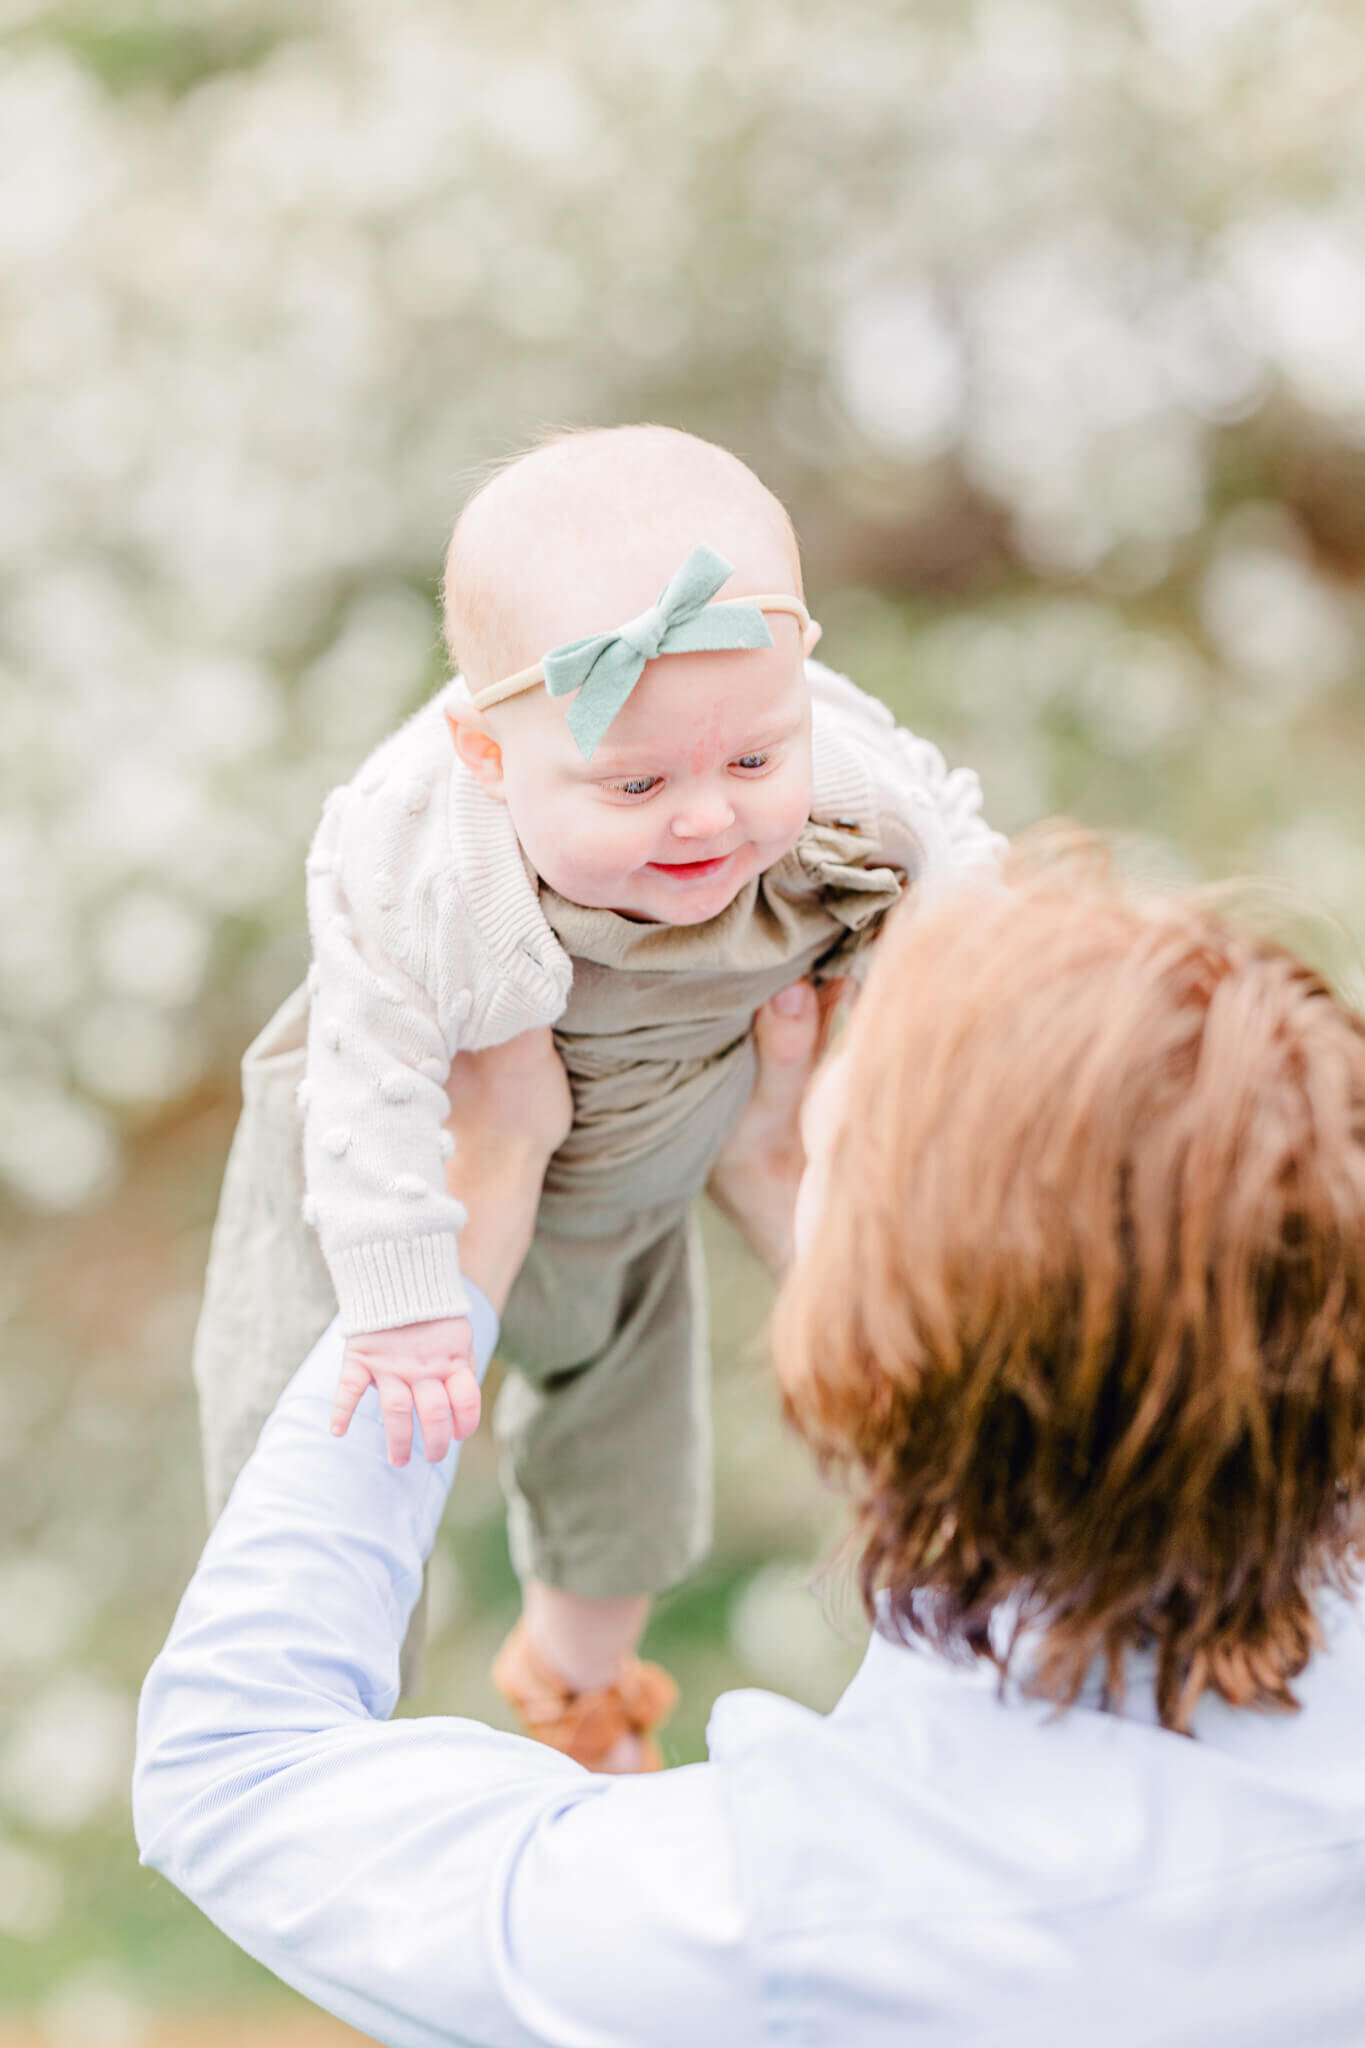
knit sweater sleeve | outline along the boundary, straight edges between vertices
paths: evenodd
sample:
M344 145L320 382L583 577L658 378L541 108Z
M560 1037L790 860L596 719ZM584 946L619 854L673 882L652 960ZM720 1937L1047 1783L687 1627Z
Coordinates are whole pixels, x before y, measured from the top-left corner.
M965 766L949 769L938 746L898 725L889 709L844 677L816 662L806 664L816 709L817 744L821 728L837 736L838 758L857 767L854 779L860 789L862 811L887 855L930 889L968 874L994 872L1002 859L1008 843L981 815L982 791L977 772Z
M331 796L309 855L307 898L313 957L304 1113L305 1215L315 1228L336 1289L342 1329L348 1335L466 1312L456 1247L465 1212L444 1188L446 1081L454 1048L452 1021L443 1017L431 960L459 974L460 924L422 859L434 827L429 804L413 812L386 794L366 793L361 779Z

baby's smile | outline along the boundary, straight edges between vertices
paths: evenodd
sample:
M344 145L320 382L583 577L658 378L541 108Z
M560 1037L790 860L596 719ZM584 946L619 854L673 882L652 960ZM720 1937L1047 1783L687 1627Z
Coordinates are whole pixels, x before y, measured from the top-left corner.
M646 864L653 870L681 882L706 879L719 872L733 856L727 854L701 860L669 863L653 862Z

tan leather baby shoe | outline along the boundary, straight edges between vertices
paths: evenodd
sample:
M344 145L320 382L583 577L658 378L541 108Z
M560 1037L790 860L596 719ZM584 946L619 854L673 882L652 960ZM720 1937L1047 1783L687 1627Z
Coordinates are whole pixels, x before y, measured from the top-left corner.
M669 1717L679 1696L676 1682L662 1667L631 1656L624 1661L620 1675L613 1685L577 1692L543 1660L519 1621L495 1657L491 1672L495 1688L520 1714L527 1733L594 1770L609 1768L605 1761L624 1736L639 1737L641 1761L630 1767L641 1772L661 1769L663 1759L651 1733Z

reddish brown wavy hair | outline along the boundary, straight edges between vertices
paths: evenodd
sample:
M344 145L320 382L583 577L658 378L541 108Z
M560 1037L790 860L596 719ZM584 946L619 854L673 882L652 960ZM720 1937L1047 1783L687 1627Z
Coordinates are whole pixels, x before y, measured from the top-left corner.
M1153 1649L1160 1720L1182 1732L1206 1690L1235 1705L1294 1707L1292 1684L1317 1641L1312 1602L1324 1584L1350 1580L1365 1480L1365 1028L1303 964L1191 898L1133 900L1101 877L1052 871L1019 880L1007 891L958 896L892 927L847 1037L847 1087L820 1237L783 1288L775 1323L775 1353L790 1417L853 1494L864 1598L887 1593L886 1624L1009 1666L987 1623L1003 1601L1038 1625L1029 1689L1067 1705L1098 1660L1111 1695L1121 1694L1128 1650Z

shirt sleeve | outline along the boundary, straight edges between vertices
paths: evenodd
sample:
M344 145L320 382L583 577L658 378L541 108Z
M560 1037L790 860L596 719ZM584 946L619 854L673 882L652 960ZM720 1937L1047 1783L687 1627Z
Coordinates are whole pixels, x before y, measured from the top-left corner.
M695 2048L696 2041L753 2041L744 1926L722 1770L707 1764L639 1780L597 1777L548 1748L470 1720L435 1716L394 1722L399 1651L458 1457L390 1467L374 1390L367 1391L345 1438L332 1438L327 1425L343 1340L334 1324L285 1391L215 1528L141 1696L133 1816L143 1862L165 1874L237 1943L323 2008L396 2048L519 2048L535 2042L599 2048ZM485 1362L497 1331L491 1309L470 1287L477 1354Z

